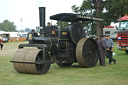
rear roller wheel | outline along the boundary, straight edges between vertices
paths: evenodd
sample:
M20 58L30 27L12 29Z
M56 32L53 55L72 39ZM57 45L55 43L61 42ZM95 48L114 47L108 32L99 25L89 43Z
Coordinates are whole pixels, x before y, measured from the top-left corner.
M17 50L14 56L13 61L28 62L36 62L44 60L42 58L42 50L40 49L20 49L18 50ZM16 71L22 73L26 73L39 74L43 74L47 73L50 67L50 64L35 64L21 63L17 63L13 62L13 65Z
M95 66L98 60L98 51L99 53L97 44L94 39L88 38L82 38L78 43L76 49L76 57L77 61L81 67L91 67Z

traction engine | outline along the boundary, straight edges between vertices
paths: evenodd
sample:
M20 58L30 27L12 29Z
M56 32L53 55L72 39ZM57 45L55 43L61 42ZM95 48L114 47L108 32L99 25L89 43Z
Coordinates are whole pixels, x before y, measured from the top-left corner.
M47 73L51 65L51 64L55 63L59 66L62 67L71 66L72 64L77 62L81 67L85 67L90 68L88 67L93 67L96 65L98 58L98 48L97 44L95 40L91 38L84 38L84 33L82 23L83 21L94 20L101 20L101 19L83 16L79 14L67 13L61 13L51 16L50 17L51 20L56 20L61 21L70 22L70 26L66 28L59 28L56 26L48 25L50 26L45 26L45 7L39 7L40 25L40 32L38 33L32 30L29 34L28 32L28 44L20 44L17 51L15 52L14 57L11 62L13 62L14 69L18 72L21 73L43 74Z

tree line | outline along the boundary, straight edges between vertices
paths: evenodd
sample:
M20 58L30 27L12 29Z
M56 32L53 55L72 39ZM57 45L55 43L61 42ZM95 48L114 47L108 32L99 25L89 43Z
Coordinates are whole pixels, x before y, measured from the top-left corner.
M5 20L1 23L0 24L0 30L8 32L13 32L18 31L16 29L16 25L15 27L14 22L10 22L9 20Z
M17 26L13 23L15 22L10 22L9 20L5 20L1 23L0 24L0 30L7 32L17 32L16 27ZM19 30L22 32L30 32L32 30L29 28L25 28L25 30Z

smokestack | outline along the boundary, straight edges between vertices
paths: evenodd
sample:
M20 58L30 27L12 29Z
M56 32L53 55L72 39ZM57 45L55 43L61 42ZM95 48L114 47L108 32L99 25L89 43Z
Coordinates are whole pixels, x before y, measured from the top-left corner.
M40 27L44 27L42 28L45 29L45 7L39 7L39 17L40 23Z

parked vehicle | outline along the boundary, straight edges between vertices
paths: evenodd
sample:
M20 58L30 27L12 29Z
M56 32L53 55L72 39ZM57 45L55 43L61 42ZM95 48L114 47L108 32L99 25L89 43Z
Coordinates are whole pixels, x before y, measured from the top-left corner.
M128 55L128 18L127 13L125 16L120 18L121 19L118 19L119 22L119 26L117 36L117 48L120 50L124 50Z
M117 39L117 31L118 31L116 27L112 26L106 26L108 27L104 27L103 30L103 35L110 35L110 38L115 39Z

